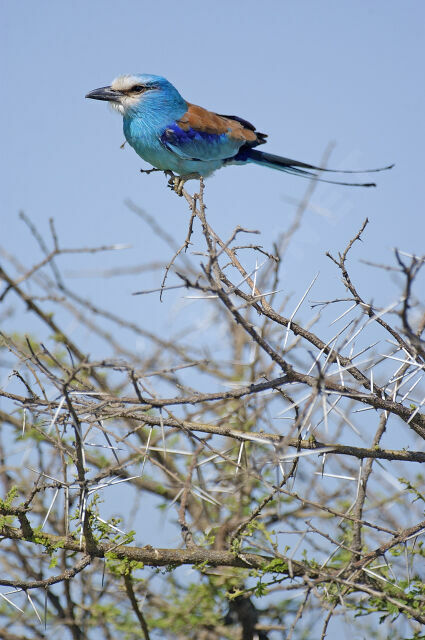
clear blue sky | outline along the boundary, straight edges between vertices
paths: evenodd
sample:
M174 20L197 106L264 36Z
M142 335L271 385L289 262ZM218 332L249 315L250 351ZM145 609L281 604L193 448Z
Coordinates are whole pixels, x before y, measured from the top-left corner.
M190 1L80 0L69 2L2 0L0 24L0 55L2 71L0 182L0 242L29 265L39 259L39 252L17 213L23 209L47 236L49 217L54 216L63 247L131 242L134 247L126 252L62 259L67 269L97 269L170 258L170 251L123 205L126 198L134 200L180 241L185 239L188 219L185 204L167 189L162 175L141 176L139 170L144 164L130 148L119 149L123 139L121 118L101 103L83 99L88 91L110 83L115 76L128 72L147 72L166 76L188 100L221 113L236 114L255 123L259 130L269 134L268 151L317 164L330 140L337 142L329 165L348 168L381 166L395 161L393 171L377 175L377 190L319 185L285 263L285 291L303 291L317 271L321 273L311 299L335 297L343 293L334 268L324 256L326 250L338 251L357 230L366 216L371 220L363 245L359 245L351 262L364 297L385 305L395 297L387 274L368 270L358 262L359 257L389 263L393 246L421 254L425 252L424 192L425 106L425 3L421 0L359 0L350 3L337 0L236 0L211 3ZM307 181L254 166L224 169L207 181L206 200L211 223L226 237L237 224L262 230L262 244L268 249L278 233L286 229L295 211L289 200L303 195ZM160 318L167 332L172 330L170 307L180 294L170 294L161 305L156 297L132 297L132 291L158 286L162 273L107 280L94 277L71 282L98 304L120 311L149 330ZM31 319L25 314L12 321L29 331Z

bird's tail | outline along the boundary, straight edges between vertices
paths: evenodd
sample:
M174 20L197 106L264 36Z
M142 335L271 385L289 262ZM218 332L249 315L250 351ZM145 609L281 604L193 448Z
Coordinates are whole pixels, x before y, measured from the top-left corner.
M256 150L257 149L250 149L245 152L243 160L246 162L252 162L259 165L265 166L306 178L312 179L318 181L348 186L369 187L375 187L377 183L371 182L362 183L354 182L346 182L334 180L328 180L323 178L319 178L316 172L349 173L367 173L378 172L390 169L394 166L394 164L380 168L364 170L337 170L324 168L301 162L284 157Z

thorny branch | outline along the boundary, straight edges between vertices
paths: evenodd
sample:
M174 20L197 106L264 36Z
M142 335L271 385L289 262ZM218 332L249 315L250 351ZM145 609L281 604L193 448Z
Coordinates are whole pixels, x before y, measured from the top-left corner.
M126 318L71 289L59 266L63 255L92 254L124 248L118 245L69 249L62 246L52 220L48 241L26 216L22 215L44 257L28 267L2 248L0 303L28 309L42 328L40 340L10 330L6 321L0 337L1 365L10 378L0 388L3 439L0 443L2 497L0 508L2 586L14 589L0 595L17 637L41 637L29 612L19 618L24 600L35 617L44 608L45 624L55 614L73 638L114 637L125 622L111 611L127 612L145 640L164 625L178 638L235 638L232 625L242 637L272 639L274 630L286 629L291 637L320 617L322 639L337 611L378 612L389 622L396 611L414 633L425 620L424 574L416 558L423 557L423 489L417 475L417 464L425 462L424 309L415 289L425 258L396 252L396 272L402 280L400 297L383 307L376 292L360 292L348 264L366 230L367 220L336 258L327 252L342 276L346 296L320 303L321 312L306 323L299 320L301 307L305 313L316 278L291 307L279 274L288 242L299 227L313 189L308 190L287 233L281 233L272 250L240 240L241 234L259 232L237 227L223 241L208 221L202 180L195 196L182 189L188 206L188 230L182 243L133 202L128 205L173 251L173 257L162 261L165 276L156 290L162 297L171 290L196 299L200 316L207 318L208 341L201 340L189 323L175 335ZM169 546L160 546L150 526L152 497L168 508L169 517L161 533ZM224 621L220 593L250 612L250 625L228 614ZM103 353L68 332L70 317L104 348ZM191 564L200 575L196 591L188 578L176 579L173 569ZM128 333L150 342L145 354L138 354L128 341ZM146 567L166 568L161 590ZM270 592L265 608L256 608L251 595ZM179 624L197 603L198 622ZM128 274L143 273L143 264L117 271ZM16 462L18 447L26 447L23 462ZM184 549L177 545L179 527ZM294 590L302 599L293 604Z

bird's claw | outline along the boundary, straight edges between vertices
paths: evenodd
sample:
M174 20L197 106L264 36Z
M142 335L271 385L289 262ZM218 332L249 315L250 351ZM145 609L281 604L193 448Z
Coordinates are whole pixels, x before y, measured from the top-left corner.
M181 197L183 194L183 188L186 181L183 177L178 176L174 176L173 183L172 187L176 194Z
M191 179L199 179L200 175L197 173L191 173L186 175L180 176L173 175L171 172L166 174L171 176L170 177L168 182L168 186L173 190L181 197L183 194L183 189L186 182Z
M177 175L171 174L171 175L167 173L167 175L170 175L168 182L168 187L174 191L175 192L181 197L183 194L182 195L183 187L184 185L186 180L180 176L175 176Z

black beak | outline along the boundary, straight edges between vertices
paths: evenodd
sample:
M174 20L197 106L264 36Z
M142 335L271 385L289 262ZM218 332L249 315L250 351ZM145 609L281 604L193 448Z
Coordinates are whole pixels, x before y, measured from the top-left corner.
M94 90L88 93L85 97L93 99L114 102L119 102L123 94L120 91L112 89L109 85L105 87L102 87Z

